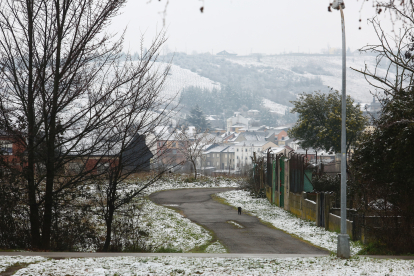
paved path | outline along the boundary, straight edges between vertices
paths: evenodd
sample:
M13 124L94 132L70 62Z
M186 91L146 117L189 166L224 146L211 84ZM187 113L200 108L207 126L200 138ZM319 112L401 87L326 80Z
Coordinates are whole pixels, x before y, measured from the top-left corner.
M207 189L188 189L164 191L153 194L149 197L156 203L162 205L169 205L182 210L184 215L193 221L213 231L217 237L227 248L230 253L276 254L329 254L329 252L312 246L295 238L281 231L273 229L262 224L258 218L246 214L238 215L236 210L229 206L220 203L212 199L210 195L232 189L214 188ZM239 228L228 222L231 221L235 222L244 228Z

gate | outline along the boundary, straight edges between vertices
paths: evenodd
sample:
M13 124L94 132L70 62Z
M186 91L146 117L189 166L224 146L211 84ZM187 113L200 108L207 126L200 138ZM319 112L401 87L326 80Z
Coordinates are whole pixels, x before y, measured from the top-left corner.
M285 163L284 158L283 156L280 160L280 207L284 207L284 194L285 176Z

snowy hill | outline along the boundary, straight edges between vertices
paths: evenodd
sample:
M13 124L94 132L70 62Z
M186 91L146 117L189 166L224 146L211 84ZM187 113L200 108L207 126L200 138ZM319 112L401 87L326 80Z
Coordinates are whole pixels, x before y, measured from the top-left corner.
M181 92L184 88L192 86L198 87L211 90L215 88L219 90L221 85L209 79L201 76L195 73L190 70L182 68L176 65L172 65L163 90L162 93L163 95L171 97L177 95L176 100L178 100ZM167 63L158 63L162 66L167 66Z
M251 66L260 67L267 66L288 71L296 75L310 78L319 77L325 86L333 87L336 90L341 91L342 83L342 57L340 56L292 55L278 55L276 56L265 56L261 57L261 62L258 62L256 56L248 56L226 57L227 60L247 67ZM351 95L357 102L372 102L372 96L369 91L375 92L365 79L363 75L351 69L350 67L360 70L364 68L366 63L373 70L377 59L373 56L353 55L347 56L347 94ZM380 74L386 74L385 70L380 68L379 71Z

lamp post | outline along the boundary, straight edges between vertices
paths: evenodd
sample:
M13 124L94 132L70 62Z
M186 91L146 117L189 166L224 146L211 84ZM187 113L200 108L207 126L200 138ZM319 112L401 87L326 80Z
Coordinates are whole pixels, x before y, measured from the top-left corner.
M341 226L341 230L338 236L337 252L337 256L341 258L350 258L350 252L349 235L347 234L346 215L346 148L346 49L345 30L345 26L343 10L345 7L343 0L334 0L330 7L339 10L341 14L342 36L342 115L341 138Z

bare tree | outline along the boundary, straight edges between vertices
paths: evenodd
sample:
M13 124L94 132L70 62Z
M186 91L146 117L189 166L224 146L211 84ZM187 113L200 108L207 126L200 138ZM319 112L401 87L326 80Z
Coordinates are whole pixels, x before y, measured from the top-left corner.
M26 149L21 161L23 168L20 172L26 180L24 186L27 193L27 204L29 208L32 247L47 249L51 248L51 234L54 203L61 195L89 179L96 173L97 167L118 144L108 142L108 137L119 135L118 131L129 131L121 122L129 117L124 112L134 104L143 104L134 97L159 89L168 72L168 67L155 74L155 61L159 49L165 40L163 35L156 37L149 50L141 55L138 63L132 62L128 55L125 61L121 60L123 34L119 35L117 40L112 34L105 33L105 29L126 1L102 0L30 0L24 1L2 0L0 6L0 118L2 129L14 137ZM66 168L72 164L79 164L77 173L68 175Z
M213 144L215 142L216 138L207 131L201 132L193 127L189 127L191 128L186 130L178 131L175 135L178 140L183 142L182 146L177 149L184 155L186 161L190 162L194 170L194 178L197 179L197 162L201 160L203 156L203 152L205 148L205 146Z
M161 170L153 171L150 176L134 185L128 183L129 178L137 173L150 170L150 162L157 163L159 159L163 157L162 152L154 154L150 150L157 142L161 136L166 135L166 131L156 132L156 128L161 125L163 126L168 125L169 115L175 107L172 103L172 99L165 99L160 95L166 75L160 80L157 71L151 72L149 71L144 74L146 76L139 80L140 84L140 88L135 90L129 105L123 109L122 114L112 122L111 134L107 135L104 143L110 149L106 153L109 157L106 162L101 181L96 182L95 206L97 213L104 218L106 226L106 239L102 250L107 252L110 248L113 222L115 213L138 196L148 187L161 177L165 169ZM103 132L109 127L103 126Z

